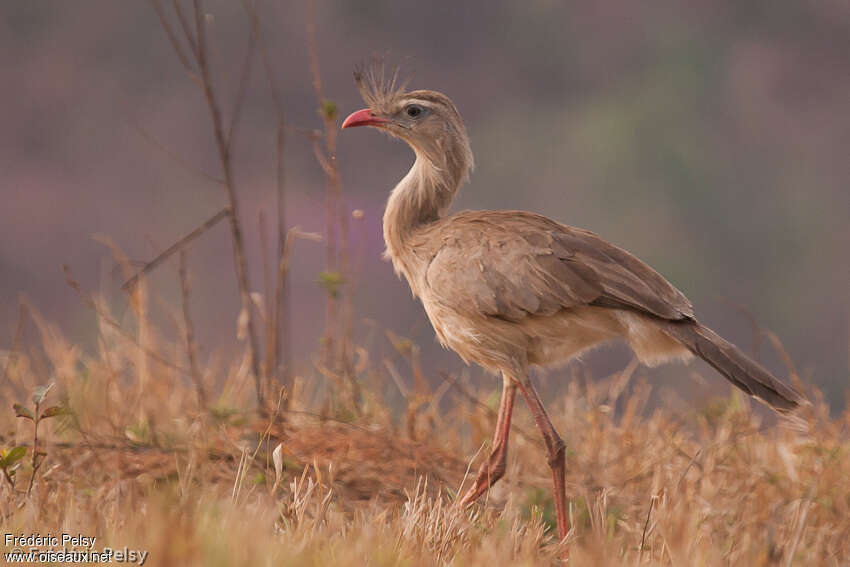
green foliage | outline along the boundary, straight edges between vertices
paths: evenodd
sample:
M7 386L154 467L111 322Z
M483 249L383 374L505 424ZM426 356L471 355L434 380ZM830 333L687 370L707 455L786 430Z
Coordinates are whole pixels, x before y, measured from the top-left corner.
M127 427L124 432L126 438L138 445L151 445L153 442L153 434L146 422L138 422Z
M246 422L246 418L242 410L219 403L209 408L210 415L214 419L216 423L238 426L242 425Z
M715 425L725 418L740 414L745 411L745 407L743 397L737 391L733 391L729 397L722 397L710 399L698 412L710 424Z
M20 417L31 420L34 420L33 412L19 403L14 403L12 407L15 412L16 417Z
M587 501L583 498L579 498L574 501L573 509L574 523L581 529L589 529L591 526L591 519Z
M494 411L498 409L500 404L501 398L501 389L495 389L490 392L484 403L487 407Z
M49 407L44 410L39 417L39 419L43 419L57 416L68 415L69 411L65 407L57 405Z
M606 510L605 514L606 514L605 520L606 526L606 535L609 539L613 540L618 530L618 521L622 519L625 515L623 510L620 506L614 505L609 505Z
M25 456L27 451L27 448L23 446L17 446L11 449L5 448L0 451L0 468L13 474L14 474L13 466Z
M51 382L45 385L34 387L32 395L33 409L28 408L19 403L14 403L12 407L16 417L25 419L33 423L33 448L31 464L32 468L32 474L27 492L29 494L37 472L47 454L38 449L38 426L42 420L69 414L69 410L61 405L51 406L40 412L40 407L55 384ZM17 446L13 448L0 450L0 469L9 485L14 487L14 475L20 465L20 461L26 454L27 448L23 446Z
M346 423L353 423L358 415L349 408L344 406L339 406L334 413L335 419L341 422Z
M28 448L21 446L17 446L10 449L5 448L0 451L0 470L2 470L4 477L11 487L14 487L14 477L21 463L20 462L26 454Z
M327 293L333 297L338 297L341 286L345 283L345 280L339 272L322 271L319 275L317 283L327 291Z
M554 507L554 503L550 491L537 487L529 489L526 493L526 500L522 510L522 515L524 519L528 520L539 514L542 523L546 526L551 533L557 533L557 522Z
M322 118L328 122L335 122L337 118L338 113L338 109L335 103L328 99L322 99L321 104L319 111Z

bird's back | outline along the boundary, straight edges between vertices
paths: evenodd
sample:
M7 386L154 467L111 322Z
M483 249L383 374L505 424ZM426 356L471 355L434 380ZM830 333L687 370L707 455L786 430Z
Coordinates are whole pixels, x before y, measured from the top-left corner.
M412 249L421 248L420 254L427 263L424 269L426 292L438 295L461 310L518 321L528 315L549 315L561 309L591 304L606 307L626 308L671 320L694 317L691 304L683 294L647 264L589 231L564 225L541 215L523 211L503 210L499 211L467 211L448 216L420 230L410 243Z

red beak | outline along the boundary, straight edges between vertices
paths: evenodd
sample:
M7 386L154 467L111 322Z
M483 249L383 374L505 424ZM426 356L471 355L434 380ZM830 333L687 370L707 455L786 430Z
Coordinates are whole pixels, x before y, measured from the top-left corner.
M375 116L370 109L363 109L350 114L343 122L341 127L342 129L359 126L377 126L391 121Z

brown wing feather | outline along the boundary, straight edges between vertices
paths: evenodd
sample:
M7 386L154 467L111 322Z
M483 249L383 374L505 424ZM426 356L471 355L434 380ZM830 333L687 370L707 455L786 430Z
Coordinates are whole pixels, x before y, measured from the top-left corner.
M453 215L438 223L442 240L427 269L426 281L434 298L460 312L491 316L517 321L529 315L547 316L561 309L590 304L638 310L666 319L676 320L693 316L691 304L684 295L650 267L625 251L608 243L589 231L568 227L539 215L518 211L477 211Z
M556 238L556 248L561 252L573 252L565 261L581 264L593 272L605 292L597 301L599 305L615 307L626 307L649 313L665 319L677 320L684 318L693 318L693 309L689 300L662 276L646 264L626 251L611 244L589 231L564 226Z

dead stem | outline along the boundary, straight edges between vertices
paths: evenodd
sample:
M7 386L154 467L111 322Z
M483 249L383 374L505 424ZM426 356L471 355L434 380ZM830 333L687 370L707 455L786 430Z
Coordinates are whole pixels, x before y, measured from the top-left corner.
M166 359L156 352L143 346L136 337L134 337L125 331L122 326L108 315L104 310L99 307L95 301L83 291L79 283L73 279L70 267L66 265L62 267L66 276L66 282L77 294L84 303L96 313L100 320L116 330L122 337L131 342L142 352L147 356L165 366L189 376L191 372Z
M194 72L182 47L158 0L151 0L160 22L181 62L191 78L199 82L210 113L214 136L223 173L229 212L235 270L243 312L246 319L249 364L254 378L258 407L263 408L264 402L263 386L259 362L259 347L250 294L251 290L244 247L232 161L232 140L226 133L218 99L213 83L206 37L206 16L201 0L193 0L194 37L187 19L183 14L178 1L174 1L174 8L184 34L184 38L191 47L197 69L198 75ZM248 52L242 74L232 120L228 131L231 135L235 133L244 94L249 75L254 43L254 33L252 29Z
M122 285L122 289L127 290L131 290L136 284L139 278L149 273L176 252L180 251L192 241L214 226L219 221L230 214L230 207L225 207L188 234L182 237L152 260L143 266L143 268L129 279Z
M325 147L319 148L318 139L314 137L314 153L325 173L327 181L327 195L326 206L327 220L326 263L328 272L336 272L337 280L347 287L351 284L346 280L350 270L348 238L348 216L344 202L337 160L337 114L335 105L325 97L321 77L316 28L315 0L309 0L308 5L307 32L309 57L313 86L320 108L323 126L320 138ZM351 405L355 412L359 411L361 394L360 387L353 370L353 308L351 302L351 292L339 289L335 293L327 292L326 297L326 323L323 343L326 365L336 367L347 380ZM341 308L337 297L337 293L342 297Z
M198 367L197 360L194 327L190 313L190 285L187 270L187 260L188 254L185 249L181 249L179 256L179 276L180 280L183 318L187 356L190 367L191 376L196 388L199 405L204 408L207 406L207 398L203 383L202 377Z
M273 74L270 56L265 44L255 4L249 0L243 0L243 6L249 16L253 33L260 52L271 98L277 115L276 142L276 173L277 253L278 265L283 261L288 233L286 228L285 185L285 154L286 118L281 95ZM291 317L288 278L288 270L284 270L276 277L271 310L268 318L267 333L266 371L269 375L269 381L276 386L291 386L290 379L292 367L291 360ZM288 396L283 403L289 404ZM284 376L280 375L282 369Z

